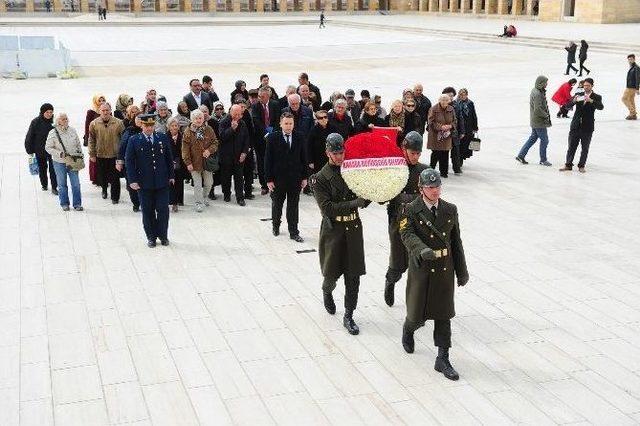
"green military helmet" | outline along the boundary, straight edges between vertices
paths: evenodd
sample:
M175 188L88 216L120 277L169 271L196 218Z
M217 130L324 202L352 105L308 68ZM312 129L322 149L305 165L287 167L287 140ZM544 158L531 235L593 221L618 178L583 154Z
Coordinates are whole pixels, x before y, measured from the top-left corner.
M440 173L432 168L426 168L420 173L418 183L418 187L441 187L441 178Z
M422 152L423 146L423 137L416 131L410 131L405 137L403 141L403 148L414 151L418 152Z
M327 136L326 141L326 151L333 153L344 152L344 140L342 136L338 133L332 133Z

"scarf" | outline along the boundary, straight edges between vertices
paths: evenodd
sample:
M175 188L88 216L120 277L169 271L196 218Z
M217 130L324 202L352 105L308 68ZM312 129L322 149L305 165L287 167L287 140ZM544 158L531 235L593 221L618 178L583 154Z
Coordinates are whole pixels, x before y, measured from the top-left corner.
M115 109L124 113L125 112L127 107L132 103L132 97L126 94L120 94L116 102Z
M390 113L389 124L390 127L401 127L403 130L405 127L405 116L404 109L401 113L396 113L392 110Z
M93 111L98 112L100 105L99 100L102 96L103 98L105 97L101 94L95 94L92 99L92 109Z
M194 124L190 124L190 129L194 134L196 138L196 140L201 141L203 141L205 136L205 125L203 124L202 126L198 127L197 128Z
M457 99L457 104L459 108L466 117L468 117L470 113L470 102L468 99L463 101L464 100Z

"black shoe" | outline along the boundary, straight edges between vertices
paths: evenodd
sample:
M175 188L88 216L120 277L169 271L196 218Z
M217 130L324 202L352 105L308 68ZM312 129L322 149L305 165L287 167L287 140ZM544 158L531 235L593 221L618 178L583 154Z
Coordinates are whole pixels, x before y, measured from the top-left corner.
M102 197L103 199L107 199L108 197L107 191L102 191Z
M414 336L413 332L410 332L403 327L402 344L405 351L410 354L415 352L414 351L415 345Z
M54 188L53 187L51 191L53 195L58 196L59 194L58 190Z
M441 372L447 379L455 381L459 379L459 375L453 367L449 361L448 356L444 357L438 356L436 359L434 367L435 371Z
M273 235L277 237L278 235L279 237L280 233L279 228L275 227L273 227L272 230Z
M255 197L253 194L245 194L244 199L252 200L256 198Z
M293 235L289 237L291 238L290 239L295 241L299 243L303 243L304 241L304 239L299 235Z
M238 200L237 203L240 206L246 206L246 201L245 203L244 199L240 199L242 200Z
M44 186L41 187L42 191L47 191L48 189L48 187Z
M343 318L343 324L344 326L351 335L358 335L359 333L359 328L355 322L352 317L352 314L345 313L344 317Z
M160 242L162 246L168 246L170 244L168 239L161 239Z
M390 283L387 281L385 281L384 298L386 304L390 307L394 305L394 293L395 283Z
M230 202L231 198L230 195L225 195L224 197L224 201L226 202Z
M334 315L336 312L336 306L333 297L332 293L328 292L323 292L323 296L324 306L326 310L329 314Z
M114 204L114 205L119 203L119 200L112 200L112 204Z
M516 156L515 159L519 162L524 165L528 164L528 163L525 159L518 156Z
M208 198L211 200L215 200L213 201L217 200L218 197L213 193L210 193L208 196Z
M135 205L132 207L133 211L134 212L138 212L140 211L140 207L137 205Z
M154 240L148 240L147 245L149 248L153 248L156 247L156 241Z

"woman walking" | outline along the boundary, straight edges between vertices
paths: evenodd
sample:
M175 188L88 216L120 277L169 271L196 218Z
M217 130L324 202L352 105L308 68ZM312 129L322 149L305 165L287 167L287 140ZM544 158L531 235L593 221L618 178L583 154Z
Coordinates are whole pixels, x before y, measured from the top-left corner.
M204 114L201 110L197 109L190 113L191 123L184 132L182 142L182 158L186 166L192 177L194 189L195 207L196 212L201 213L204 206L210 206L206 197L210 193L213 183L213 176L211 171L205 170L205 160L212 155L218 150L219 143L212 128L205 123L205 118Z
M99 117L98 111L101 105L106 102L106 98L101 94L97 94L93 96L91 108L87 110L86 114L83 139L83 144L85 147L88 146L89 133L89 126L92 121ZM89 162L89 177L91 182L95 185L99 186L100 184L98 181L97 175L96 162Z
M579 62L580 66L579 75L580 76L584 75L582 73L584 69L587 73L588 76L590 74L590 70L585 67L584 64L586 62L587 58L587 53L589 46L585 40L581 40L581 44L579 52Z
M184 182L186 171L186 166L182 158L182 134L177 119L173 117L168 120L167 127L168 131L167 134L169 138L174 163L175 177L175 181L170 187L170 203L172 206L172 212L178 212L178 206L184 206Z
M47 137L45 149L52 159L57 180L59 201L63 211L70 211L70 202L68 193L67 178L68 178L72 191L72 206L75 211L83 211L81 196L80 184L78 175L79 167L84 167L84 164L68 167L65 161L66 157L83 157L82 146L78 135L75 129L69 126L69 121L66 113L60 113L56 120L56 124Z
M457 100L457 106L461 112L464 124L463 133L459 135L460 141L460 166L462 166L463 162L473 155L473 151L469 149L470 142L478 131L478 120L474 103L468 96L468 91L465 87L459 90Z
M580 71L572 65L576 62L576 55L577 45L572 41L570 41L568 46L564 47L567 52L567 65L565 75L569 75L569 69L573 70L576 74Z
M451 97L446 94L441 94L439 100L430 110L428 116L428 141L427 148L432 150L430 163L430 167L434 169L437 164L439 164L440 175L444 178L448 178L449 152L452 147L453 132L457 130L457 123L455 110L451 105Z

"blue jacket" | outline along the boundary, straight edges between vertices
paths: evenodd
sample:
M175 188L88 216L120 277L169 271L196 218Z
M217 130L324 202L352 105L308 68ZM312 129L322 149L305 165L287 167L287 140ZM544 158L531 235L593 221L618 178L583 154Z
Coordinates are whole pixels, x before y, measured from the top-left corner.
M134 126L128 126L122 134L120 142L120 145L117 157L117 163L124 164L128 141L130 137L141 132L142 130L141 128Z
M166 134L153 132L153 143L151 146L143 133L139 133L132 136L128 140L125 157L127 177L128 183L138 183L142 189L158 189L168 187L170 179L174 179L174 165L172 155L171 146Z

